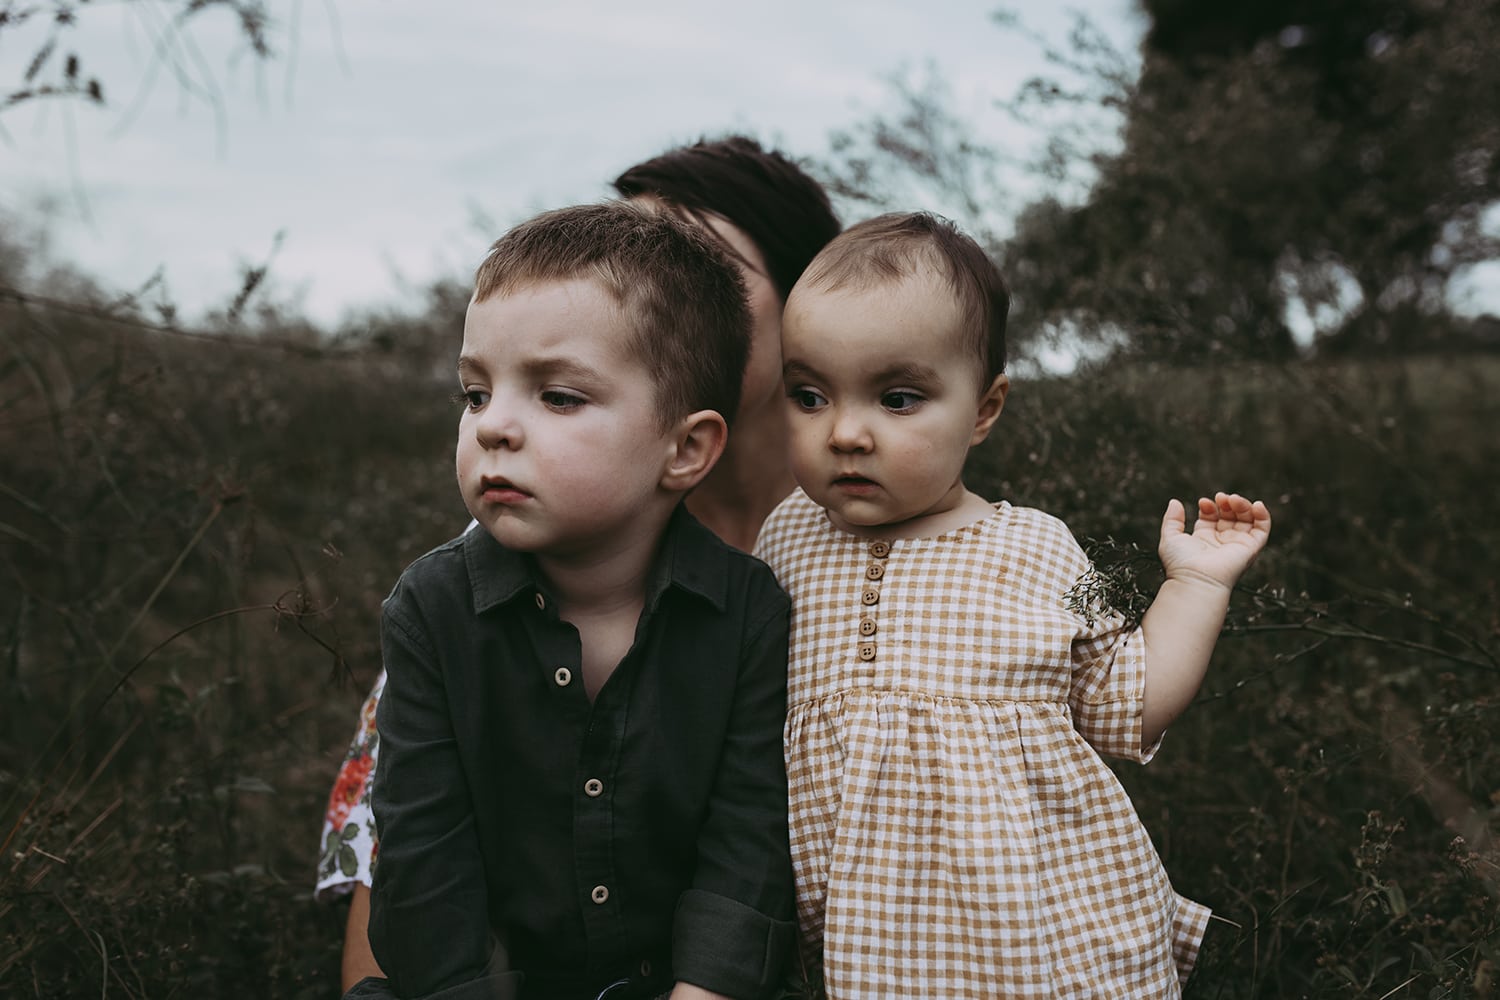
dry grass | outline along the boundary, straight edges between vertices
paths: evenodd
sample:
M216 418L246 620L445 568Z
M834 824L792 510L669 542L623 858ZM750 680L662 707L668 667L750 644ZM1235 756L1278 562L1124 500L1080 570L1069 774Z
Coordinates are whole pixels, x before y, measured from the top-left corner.
M0 615L0 993L9 996L334 995L342 912L310 901L323 799L376 663L378 600L406 563L464 523L449 469L453 413L446 401L444 317L384 325L342 354L223 340L206 344L34 306L0 303L0 562L6 595ZM1500 603L1494 572L1500 533L1488 499L1500 449L1500 362L1471 357L1332 367L1182 369L1136 366L1017 386L992 445L973 460L975 487L1060 514L1093 544L1121 599L1151 583L1154 529L1166 498L1224 485L1266 496L1278 517L1274 545L1248 577L1201 698L1149 768L1121 770L1179 888L1218 911L1190 997L1491 997L1500 946L1497 852Z

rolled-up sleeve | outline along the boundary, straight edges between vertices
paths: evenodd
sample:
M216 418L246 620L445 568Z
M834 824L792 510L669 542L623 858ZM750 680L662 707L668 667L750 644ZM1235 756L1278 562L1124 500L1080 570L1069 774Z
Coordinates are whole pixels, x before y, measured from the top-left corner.
M1160 738L1148 746L1142 744L1142 717L1145 687L1145 644L1138 629L1127 628L1121 614L1112 613L1083 627L1072 643L1073 679L1070 701L1076 731L1100 754L1145 763L1153 757L1160 743Z
M373 805L380 839L374 874L369 935L374 955L389 978L391 991L400 998L431 996L483 977L505 977L504 970L495 968L496 956L488 921L486 883L470 798L450 720L444 673L408 589L399 584L382 609L382 656L389 676L378 708L377 723L381 746L373 792Z
M673 962L678 980L741 1000L755 1000L779 989L794 942L792 875L787 825L787 790L782 737L785 718L789 604L779 591L766 604L772 612L749 630L749 641L744 645L731 717L719 754L719 766L698 845L698 861L692 887L680 896L673 927Z

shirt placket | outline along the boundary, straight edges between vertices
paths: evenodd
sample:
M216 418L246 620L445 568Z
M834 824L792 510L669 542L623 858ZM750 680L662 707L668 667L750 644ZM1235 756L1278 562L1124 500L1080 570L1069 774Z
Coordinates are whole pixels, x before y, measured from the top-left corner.
M543 625L538 646L549 686L563 705L559 715L580 728L575 775L572 783L574 856L578 901L589 956L620 954L626 945L623 905L611 844L618 762L623 748L627 700L623 693L627 662L622 662L590 706L583 684L580 635L572 625L558 618L547 597L538 591L534 598Z
M881 585L886 574L891 545L886 540L872 540L866 547L863 585L861 593L861 613L856 626L855 654L860 666L860 673L869 680L876 676L880 642L879 608L881 596Z
M574 836L577 878L590 954L621 954L628 945L617 871L612 849L617 770L625 738L626 699L619 696L620 684L606 684L591 709L582 740L574 783ZM623 662L616 673L625 669Z

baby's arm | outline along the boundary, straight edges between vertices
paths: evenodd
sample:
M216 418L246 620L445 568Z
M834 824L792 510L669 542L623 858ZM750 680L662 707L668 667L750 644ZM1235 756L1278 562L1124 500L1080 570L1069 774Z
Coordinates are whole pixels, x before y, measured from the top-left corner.
M1148 746L1160 738L1167 725L1185 709L1199 689L1223 623L1234 584L1266 543L1271 527L1271 516L1262 501L1251 502L1237 494L1216 493L1214 500L1198 499L1198 519L1190 533L1186 530L1184 506L1173 498L1163 518L1159 548L1166 579L1142 621L1141 630L1145 646L1146 677L1142 718L1142 744Z

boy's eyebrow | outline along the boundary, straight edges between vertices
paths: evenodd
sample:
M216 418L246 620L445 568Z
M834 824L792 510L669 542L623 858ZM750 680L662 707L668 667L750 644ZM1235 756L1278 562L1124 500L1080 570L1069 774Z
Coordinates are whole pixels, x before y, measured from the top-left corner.
M519 367L530 378L549 377L559 377L586 382L603 382L605 377L597 369L566 356L528 358ZM486 374L487 369L477 358L462 354L456 363L459 376L472 373Z
M547 357L525 359L520 366L523 372L531 378L550 377L560 377L575 381L599 383L605 380L604 376L600 371L573 358L564 356Z

